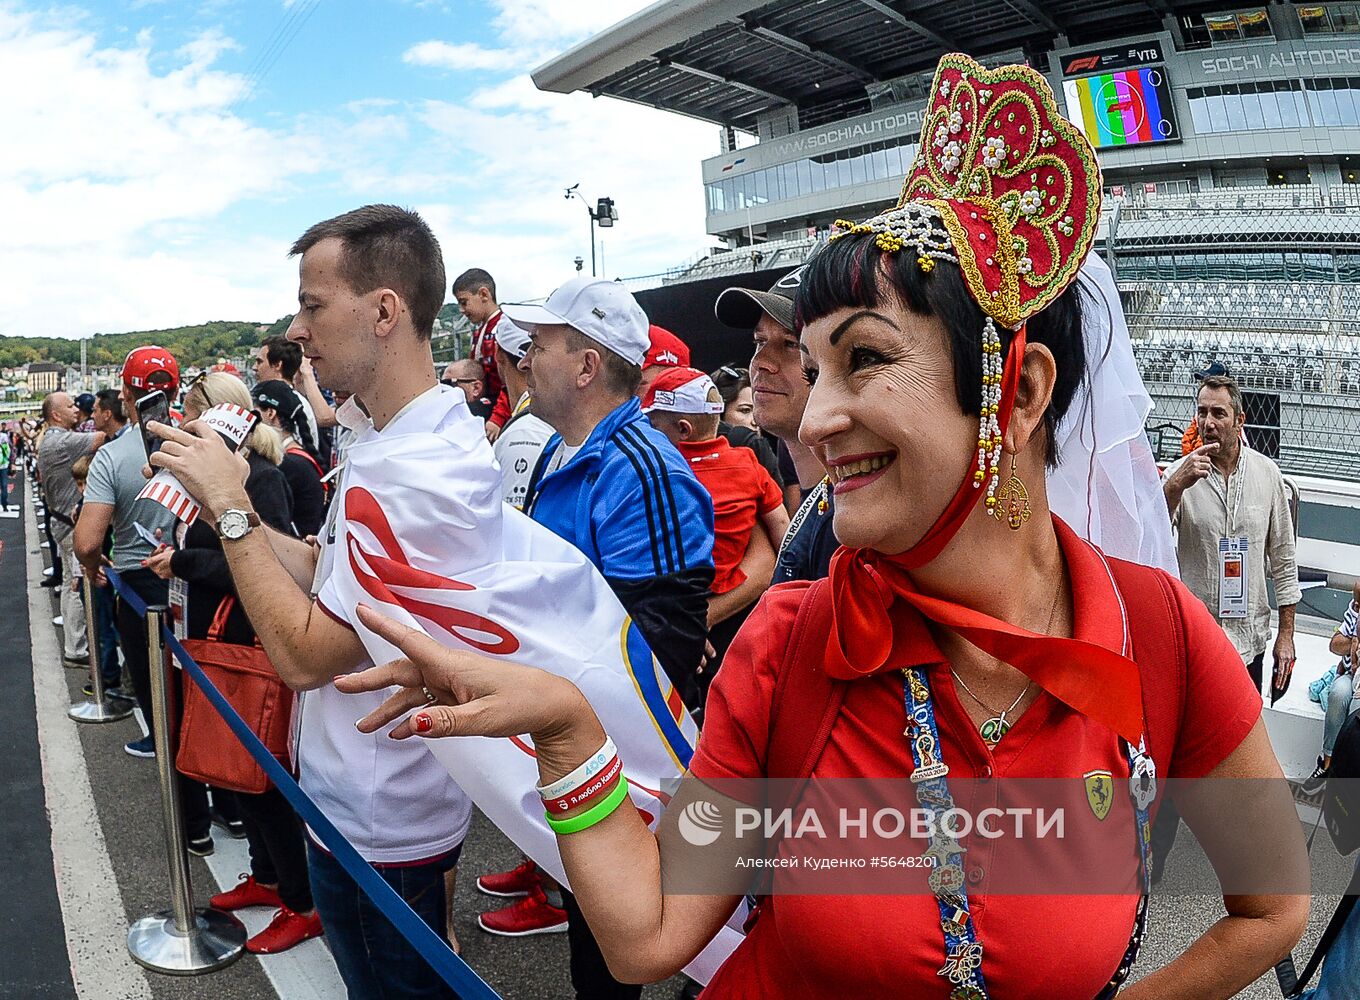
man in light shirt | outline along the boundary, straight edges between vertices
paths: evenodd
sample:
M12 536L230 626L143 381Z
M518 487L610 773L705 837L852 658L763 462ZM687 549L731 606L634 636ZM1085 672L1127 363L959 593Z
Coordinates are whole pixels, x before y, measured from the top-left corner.
M523 510L531 476L545 446L554 432L553 428L533 413L526 375L520 368L531 341L528 333L502 314L497 330L496 351L496 365L511 403L511 414L494 444L494 453L502 475L504 501L517 509Z
M1203 444L1168 469L1162 485L1178 538L1178 561L1182 580L1216 617L1242 657L1259 690L1262 684L1264 654L1270 643L1270 610L1266 582L1267 569L1275 585L1279 625L1273 648L1276 687L1281 686L1295 664L1294 619L1301 593L1298 582L1295 540L1285 481L1275 462L1246 445L1242 433L1245 417L1241 392L1234 378L1224 375L1204 378L1197 395L1197 420Z
M384 732L361 734L354 724L383 701L382 694L344 695L336 690L333 677L373 665L360 635L356 605L339 594L339 582L352 555L347 552L349 491L383 498L393 524L380 526L390 555L414 547L429 523L413 524L398 517L405 499L431 481L412 477L366 480L349 461L316 545L262 527L243 488L239 458L229 453L216 433L200 425L187 432L157 426L166 441L152 463L171 468L204 507L203 516L215 524L244 608L281 679L303 694L300 700L297 764L301 786L351 844L441 937L447 936L446 875L455 865L471 819L471 800L420 742L389 740ZM352 396L336 416L355 435L349 453L415 454L426 467L465 448L468 437L490 457L480 426L463 417L464 398L436 382L429 338L443 297L444 273L439 244L421 217L392 205L370 205L315 225L294 244L292 254L301 255L298 311L287 333L290 343L303 347L322 382ZM442 980L377 909L337 860L315 841L309 843L309 871L315 904L350 1000L421 1000L453 996Z

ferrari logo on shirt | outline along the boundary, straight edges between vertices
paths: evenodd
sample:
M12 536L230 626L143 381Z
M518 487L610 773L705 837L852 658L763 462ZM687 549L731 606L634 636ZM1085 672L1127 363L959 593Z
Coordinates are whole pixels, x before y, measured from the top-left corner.
M1101 821L1105 820L1113 803L1113 777L1111 772L1103 770L1098 770L1084 774L1084 780L1088 802L1096 818Z

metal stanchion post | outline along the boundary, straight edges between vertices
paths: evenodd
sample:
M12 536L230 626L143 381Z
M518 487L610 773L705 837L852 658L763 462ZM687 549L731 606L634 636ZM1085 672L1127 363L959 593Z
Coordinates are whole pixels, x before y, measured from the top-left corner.
M150 914L136 921L128 930L128 949L135 961L151 970L176 975L194 975L214 970L231 963L242 954L247 934L244 926L234 915L210 908L194 909L177 776L174 765L174 744L170 703L172 669L162 637L163 624L170 619L166 607L148 607L146 618L149 650L153 732L170 877L171 909Z
M101 666L101 651L94 603L95 591L91 577L82 573L84 605L89 654L89 667L93 694L89 700L71 706L67 714L76 721L90 723L104 723L122 720L132 714L134 705L130 699L107 695L104 689Z

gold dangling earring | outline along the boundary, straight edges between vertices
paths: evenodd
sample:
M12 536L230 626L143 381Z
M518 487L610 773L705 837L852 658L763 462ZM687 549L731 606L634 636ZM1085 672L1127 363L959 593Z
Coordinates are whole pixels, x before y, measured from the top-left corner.
M1022 481L1016 474L1016 459L1011 455L1011 472L1006 482L996 493L997 503L989 509L989 513L1000 522L1004 520L1012 530L1017 530L1030 519L1031 513L1027 489Z

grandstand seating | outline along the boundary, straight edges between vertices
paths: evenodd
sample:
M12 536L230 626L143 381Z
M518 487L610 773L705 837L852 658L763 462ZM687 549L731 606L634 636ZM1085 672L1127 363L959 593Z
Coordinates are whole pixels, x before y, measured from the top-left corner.
M1162 193L1134 190L1122 196L1107 195L1107 202L1152 207L1241 210L1293 207L1306 208L1336 206L1351 206L1360 203L1360 185L1341 185L1326 193L1319 186L1308 184L1227 187L1207 188L1193 193Z

